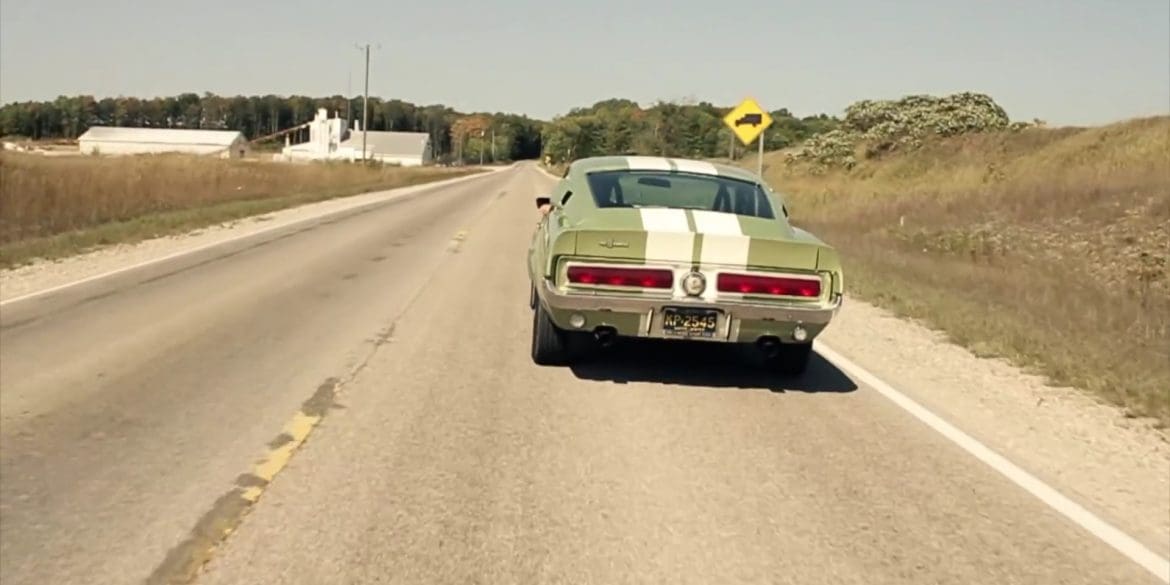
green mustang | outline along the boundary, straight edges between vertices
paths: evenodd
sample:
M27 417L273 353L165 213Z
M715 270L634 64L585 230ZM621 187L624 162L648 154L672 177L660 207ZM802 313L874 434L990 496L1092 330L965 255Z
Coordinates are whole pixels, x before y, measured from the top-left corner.
M829 323L843 301L843 276L837 251L807 232L791 225L783 199L754 174L739 168L690 159L632 156L610 156L574 160L549 196L537 197L536 204L544 212L528 250L528 270L531 283L530 304L534 311L531 354L537 364L562 364L571 359L570 342L574 337L592 337L604 347L618 336L750 344L762 350L768 364L783 374L798 375L806 369L813 340Z

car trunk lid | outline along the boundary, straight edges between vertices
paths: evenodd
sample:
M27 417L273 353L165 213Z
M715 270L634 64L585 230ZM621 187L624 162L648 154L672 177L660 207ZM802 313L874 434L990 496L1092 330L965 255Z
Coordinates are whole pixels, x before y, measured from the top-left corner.
M573 226L577 234L575 256L642 262L748 268L752 267L781 268L800 271L815 271L820 247L818 243L802 241L788 224L782 220L749 217L725 213L695 210L652 208L613 208L600 210L597 214Z

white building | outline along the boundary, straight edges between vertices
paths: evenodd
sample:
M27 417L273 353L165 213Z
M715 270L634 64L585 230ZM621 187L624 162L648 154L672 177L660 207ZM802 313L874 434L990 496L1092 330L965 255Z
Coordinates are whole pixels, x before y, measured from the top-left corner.
M308 123L310 137L307 142L292 144L286 143L280 156L286 160L346 160L353 161L362 159L363 137L364 133L367 159L404 166L416 166L428 164L433 160L429 134L416 132L364 132L358 129L351 130L345 127L345 121L338 117L329 118L326 109L319 109L314 119Z
M307 142L295 144L290 144L288 134L285 138L286 144L282 150L281 157L290 160L343 159L350 159L348 153L339 152L341 142L346 131L344 120L336 117L329 118L324 108L318 110L314 119L307 124L309 129L309 138Z
M356 158L360 159L363 146L363 133L365 136L366 158L389 164L396 164L402 166L418 166L431 163L432 157L429 134L416 132L372 131L364 132L357 130L349 133L349 137L341 143L342 148L346 148L355 153Z
M239 158L248 154L249 146L243 134L237 131L122 127L108 127L96 126L90 128L78 138L79 149L82 154L118 155L135 154L182 153L217 156L221 158Z

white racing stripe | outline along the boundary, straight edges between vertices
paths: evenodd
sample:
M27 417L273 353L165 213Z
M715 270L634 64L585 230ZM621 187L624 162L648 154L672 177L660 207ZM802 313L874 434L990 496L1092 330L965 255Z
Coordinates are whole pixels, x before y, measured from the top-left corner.
M639 156L629 156L625 158L630 170L651 170L672 171L671 163L665 158L661 157Z
M685 210L677 209L641 209L640 213L644 230L647 234L646 247L646 259L652 261L663 261L689 263L693 257L694 234L690 229Z
M742 233L738 216L731 214L697 210L692 212L697 232L703 234L699 259L701 270L709 283L702 296L704 300L714 301L718 293L715 283L717 277L713 268L714 264L737 267L746 267L749 253L750 238Z
M743 235L738 216L728 213L723 213L701 210L693 210L692 213L695 223L697 232L705 234L709 234L739 236Z
M645 255L647 261L663 261L688 265L692 260L695 235L691 230L685 210L677 209L641 209L640 213L644 230L646 234L646 246ZM674 296L684 296L677 278L674 287Z
M685 172L710 175L719 175L716 167L711 163L705 161L701 161L681 159L670 159L670 162L674 164L678 172Z
M818 339L816 343L816 352L858 381L871 388L955 444L1052 508L1166 583L1170 583L1170 561L1151 550L1132 537L1113 526L1053 488L917 403L874 375L833 350Z
M648 232L678 232L690 235L691 231L685 209L657 208L639 209L644 230Z
M729 236L704 234L701 241L700 262L703 266L718 265L725 265L736 268L746 268L748 259L750 240L747 236Z

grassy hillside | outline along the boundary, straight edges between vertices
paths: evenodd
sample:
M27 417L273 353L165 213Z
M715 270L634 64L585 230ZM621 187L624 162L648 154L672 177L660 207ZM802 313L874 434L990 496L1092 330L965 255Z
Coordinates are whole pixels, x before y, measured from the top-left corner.
M961 136L929 142L920 149L863 160L851 170L819 171L803 163L786 166L781 153L766 156L766 176L775 187L789 194L794 220L843 250L847 287L855 295L932 324L981 355L1005 357L1050 376L1054 382L1082 387L1124 406L1135 416L1153 416L1163 425L1170 421L1170 174L1170 117L1157 117L1086 129L1032 129Z
M169 234L324 199L433 181L478 172L470 169L367 167L357 164L289 164L251 160L230 160L180 155L139 156L114 158L81 156L53 157L2 151L0 165L0 267L9 267L37 257L56 258L102 245L129 242Z

